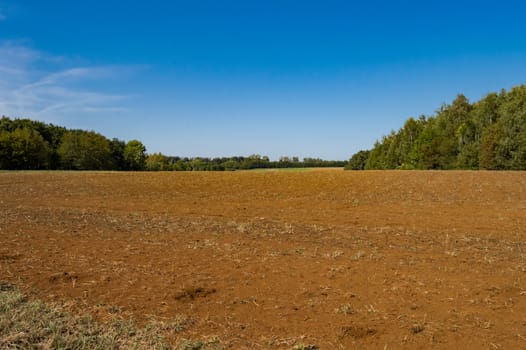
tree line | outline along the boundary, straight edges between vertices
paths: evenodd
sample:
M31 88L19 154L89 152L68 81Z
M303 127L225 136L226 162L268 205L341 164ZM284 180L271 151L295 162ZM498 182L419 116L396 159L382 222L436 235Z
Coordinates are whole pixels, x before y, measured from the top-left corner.
M268 156L263 156L256 154L245 157L242 156L209 158L205 157L185 158L168 156L158 153L148 155L146 162L146 167L148 170L179 171L226 171L256 169L300 168L323 167L342 167L348 162L344 161L330 161L317 158L304 158L301 160L297 157L282 157L276 161L271 161Z
M186 158L164 155L160 153L147 154L145 145L140 140L123 141L116 138L109 139L102 135L93 131L77 130L70 130L63 127L29 119L13 119L3 116L0 120L0 169L15 170L139 170L162 171L217 171L264 168L321 167L344 167L346 161L328 161L316 158L281 157L278 161L271 161L268 156L253 155L246 157L233 157L211 158L202 157Z
M451 104L445 104L432 116L407 119L404 125L397 132L393 131L375 143L372 149L359 151L352 156L345 168L354 170L371 169L481 169L504 170L526 170L526 84L497 93L491 93L475 103L470 103L466 97L460 93Z
M27 119L13 119L3 116L0 120L0 169L23 170L143 170L146 165L146 148L139 140L132 140L127 142L114 138L110 140L100 134L93 131L77 130L69 130L63 127Z

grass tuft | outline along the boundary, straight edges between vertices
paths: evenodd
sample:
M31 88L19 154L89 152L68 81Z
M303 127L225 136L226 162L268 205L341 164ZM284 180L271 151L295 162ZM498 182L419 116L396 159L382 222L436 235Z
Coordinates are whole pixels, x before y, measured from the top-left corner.
M139 329L131 320L116 320L111 323L102 325L97 323L88 317L80 317L69 314L57 306L45 304L39 301L29 301L26 297L13 287L5 283L0 283L0 349L130 349L173 349L171 345L166 342L165 335L167 331L181 331L192 322L181 317L169 322L151 322L143 329ZM221 349L219 339L214 339L203 342L190 342L177 349Z

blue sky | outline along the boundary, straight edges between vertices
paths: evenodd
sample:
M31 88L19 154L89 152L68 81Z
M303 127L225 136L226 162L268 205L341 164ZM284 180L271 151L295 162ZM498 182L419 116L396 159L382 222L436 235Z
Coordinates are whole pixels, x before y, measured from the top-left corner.
M282 156L319 157L326 159L348 159L355 151L371 147L376 139L400 127L409 116L429 115L462 92L473 102L490 92L526 83L526 3L519 1L307 1L271 0L262 1L220 0L157 1L26 1L0 0L0 114L16 117L27 117L70 127L94 130L107 136L128 140L136 138L144 142L148 151L183 156L222 156L260 154L276 159Z

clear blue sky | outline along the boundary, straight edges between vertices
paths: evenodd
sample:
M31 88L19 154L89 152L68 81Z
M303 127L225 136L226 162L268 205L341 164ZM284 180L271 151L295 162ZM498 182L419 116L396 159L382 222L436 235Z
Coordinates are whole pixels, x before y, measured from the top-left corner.
M183 156L226 156L258 153L275 159L281 156L318 157L326 159L347 159L359 149L370 148L376 139L401 126L409 116L429 115L462 92L473 102L490 92L526 83L526 3L522 1L305 1L272 0L102 1L30 1L0 0L0 113L13 117L27 117L70 127L94 130L107 136L128 140L136 138L144 142L148 151Z

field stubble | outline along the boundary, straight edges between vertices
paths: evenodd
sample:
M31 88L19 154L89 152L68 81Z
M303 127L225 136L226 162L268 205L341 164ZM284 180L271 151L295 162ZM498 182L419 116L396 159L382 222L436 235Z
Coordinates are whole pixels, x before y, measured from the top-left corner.
M192 339L215 339L225 348L275 349L426 348L526 348L526 174L522 172L418 172L402 171L346 172L333 170L300 172L167 173L112 173L30 172L0 173L0 281L15 284L31 297L60 304L75 313L91 315L103 323L120 317L144 324L156 320L174 325L166 334L173 345Z

